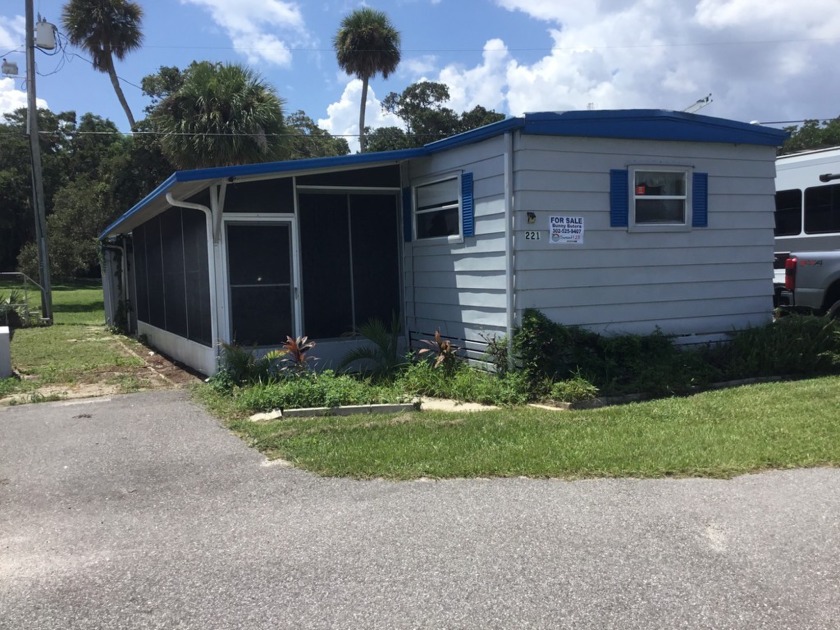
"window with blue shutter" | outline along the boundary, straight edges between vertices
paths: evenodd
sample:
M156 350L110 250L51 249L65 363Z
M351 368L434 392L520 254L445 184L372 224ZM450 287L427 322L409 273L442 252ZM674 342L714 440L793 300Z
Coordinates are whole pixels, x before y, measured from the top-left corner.
M648 166L632 166L628 169L614 169L610 171L610 227L628 227L632 230L660 230L708 227L708 173L696 173L689 167L652 165Z
M625 169L612 169L610 172L610 227L627 227L629 219L629 204L628 171Z
M692 227L708 227L708 174L695 172L693 175L692 186Z
M463 230L463 237L471 237L475 235L474 216L473 189L473 173L463 173L461 176L461 201L462 205L461 209Z
M473 173L463 173L459 176L454 175L445 176L440 179L417 185L407 196L404 191L404 206L410 208L413 200L413 215L406 219L406 236L408 237L413 218L413 236L416 240L461 238L474 236L475 230L473 183Z

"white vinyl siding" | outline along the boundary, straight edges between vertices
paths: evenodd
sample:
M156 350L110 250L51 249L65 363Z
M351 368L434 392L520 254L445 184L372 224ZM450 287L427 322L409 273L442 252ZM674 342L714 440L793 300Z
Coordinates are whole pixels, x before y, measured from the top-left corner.
M503 138L494 138L477 144L458 148L425 159L412 161L406 171L404 185L414 186L446 177L453 172L471 173L473 178L474 235L460 239L413 240L404 244L404 284L407 327L413 334L428 335L438 329L446 336L467 340L471 358L478 358L485 337L505 334L505 251Z
M582 325L607 334L652 332L657 326L666 334L698 336L690 339L715 338L733 330L769 321L772 304L773 201L774 185L773 148L700 143L570 138L518 135L515 156L515 272L517 321L525 308L537 308L556 321L569 325ZM638 166L697 170L708 174L708 227L679 231L629 231L610 227L609 170ZM525 231L547 230L551 215L583 216L585 233L583 245L556 245L543 240L524 240ZM537 217L532 225L526 221L528 211Z

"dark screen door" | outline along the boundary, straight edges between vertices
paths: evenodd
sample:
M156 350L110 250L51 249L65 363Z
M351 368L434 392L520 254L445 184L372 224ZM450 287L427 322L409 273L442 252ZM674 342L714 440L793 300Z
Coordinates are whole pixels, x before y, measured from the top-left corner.
M230 294L232 339L235 343L245 346L269 346L278 345L284 341L287 335L294 336L291 243L291 226L287 223L268 224L228 224L227 229L228 263Z

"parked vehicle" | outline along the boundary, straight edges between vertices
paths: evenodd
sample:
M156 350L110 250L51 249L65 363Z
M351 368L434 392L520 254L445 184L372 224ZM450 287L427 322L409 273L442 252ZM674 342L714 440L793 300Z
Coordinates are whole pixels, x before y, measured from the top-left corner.
M779 157L776 162L776 183L774 305L779 306L793 306L840 314L840 147Z
M784 284L780 291L780 305L785 305L808 309L840 318L840 251L829 251L825 252L810 252L799 254L789 254L784 260Z

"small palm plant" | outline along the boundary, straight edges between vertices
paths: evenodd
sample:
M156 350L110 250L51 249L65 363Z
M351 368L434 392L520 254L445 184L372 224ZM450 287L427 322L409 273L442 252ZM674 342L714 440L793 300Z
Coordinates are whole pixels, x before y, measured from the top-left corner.
M355 363L360 363L376 379L386 378L396 372L405 362L399 352L400 335L402 330L401 319L397 313L393 313L390 326L386 326L379 318L373 318L358 328L358 334L368 340L369 344L355 348L346 354L339 365L339 369L343 369Z

